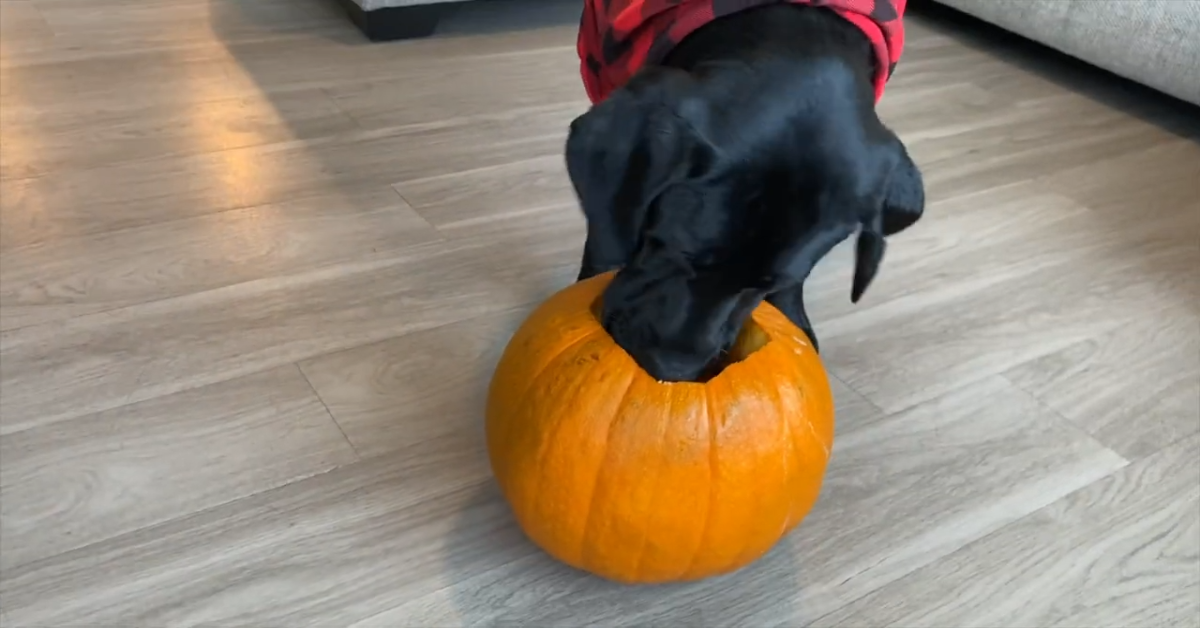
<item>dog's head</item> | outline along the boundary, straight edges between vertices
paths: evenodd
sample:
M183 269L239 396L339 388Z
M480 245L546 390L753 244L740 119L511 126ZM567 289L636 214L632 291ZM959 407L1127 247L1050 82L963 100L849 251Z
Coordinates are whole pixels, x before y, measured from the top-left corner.
M753 104L719 80L701 80L679 69L650 67L572 123L566 147L567 168L588 222L588 257L602 269L620 269L603 296L602 323L615 341L655 378L667 381L692 381L707 373L731 346L747 316L768 294L802 283L815 263L838 243L862 228L868 247L861 238L854 292L855 301L869 282L882 257L882 236L871 240L871 234L900 230L912 222L906 217L861 216L849 211L833 215L819 206L827 194L817 183L822 168L820 147L807 147L793 134L787 111L764 111L761 97Z

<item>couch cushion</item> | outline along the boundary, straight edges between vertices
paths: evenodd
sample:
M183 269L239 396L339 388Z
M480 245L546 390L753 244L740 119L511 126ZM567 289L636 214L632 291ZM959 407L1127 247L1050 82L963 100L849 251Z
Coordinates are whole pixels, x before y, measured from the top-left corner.
M1193 103L1200 104L1200 1L1186 0L939 0L943 3L1110 71Z

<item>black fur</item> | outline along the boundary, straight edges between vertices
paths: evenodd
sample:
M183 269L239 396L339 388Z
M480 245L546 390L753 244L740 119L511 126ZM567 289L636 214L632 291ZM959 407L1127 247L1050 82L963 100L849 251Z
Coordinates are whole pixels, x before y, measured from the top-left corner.
M667 382L699 379L728 350L749 313L764 299L776 305L817 343L803 303L803 285L814 265L840 242L858 231L857 262L851 297L856 303L878 272L888 236L913 225L924 211L924 188L921 175L900 140L876 116L872 83L874 58L867 40L856 27L825 9L783 4L744 11L708 24L683 40L660 66L643 68L629 83L573 122L566 146L567 167L587 220L587 238L579 278L620 268L604 296L602 323L612 336L650 375Z

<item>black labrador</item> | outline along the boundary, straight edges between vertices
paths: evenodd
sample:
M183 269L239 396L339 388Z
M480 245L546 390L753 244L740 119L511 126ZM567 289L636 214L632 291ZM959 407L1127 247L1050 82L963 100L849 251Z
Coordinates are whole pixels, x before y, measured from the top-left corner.
M856 262L851 297L856 303L878 272L888 236L915 224L925 209L923 178L900 139L877 118L873 82L875 57L863 32L827 9L781 3L742 11L713 21L686 37L657 65L644 68L612 95L572 122L566 146L567 168L588 223L580 279L619 268L603 297L602 326L650 375L662 381L696 381L712 371L731 347L748 314L764 299L776 306L818 343L803 302L803 284L816 263L841 241L858 232Z

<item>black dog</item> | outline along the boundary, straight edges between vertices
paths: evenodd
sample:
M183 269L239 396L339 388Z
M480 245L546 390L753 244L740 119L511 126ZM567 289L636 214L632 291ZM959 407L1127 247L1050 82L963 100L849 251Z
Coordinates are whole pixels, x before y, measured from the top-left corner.
M789 4L776 4L737 12L704 25L674 47L661 63L641 69L630 81L572 123L566 146L567 167L587 220L587 237L579 279L620 268L604 295L601 321L608 332L651 376L664 381L692 381L699 378L729 350L747 316L764 299L776 305L818 345L803 302L803 285L814 265L836 245L858 231L856 267L851 296L856 303L876 275L885 250L884 237L908 228L922 216L925 202L923 179L902 142L876 117L873 81L875 60L869 41L857 27L827 9Z

